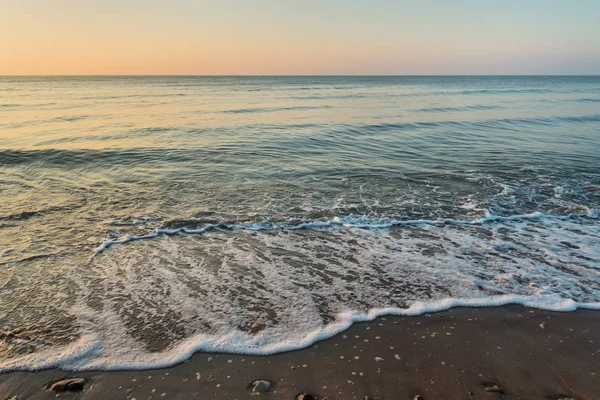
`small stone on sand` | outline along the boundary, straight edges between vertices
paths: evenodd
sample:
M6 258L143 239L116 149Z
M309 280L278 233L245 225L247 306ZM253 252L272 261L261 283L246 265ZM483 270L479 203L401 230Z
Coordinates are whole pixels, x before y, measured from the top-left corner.
M73 378L71 379L65 379L54 383L50 388L51 390L59 392L70 391L79 391L83 390L84 384L84 378Z
M489 386L485 387L485 392L496 393L502 393L503 391L504 390L497 385L492 385L494 386Z
M252 388L252 392L263 393L268 392L270 388L271 384L269 381L263 380L257 380L252 383L253 390Z

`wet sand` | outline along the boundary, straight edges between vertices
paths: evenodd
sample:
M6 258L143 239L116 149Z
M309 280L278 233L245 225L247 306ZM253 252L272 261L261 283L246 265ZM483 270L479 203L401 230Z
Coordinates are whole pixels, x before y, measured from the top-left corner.
M0 375L0 399L54 399L58 395L46 388L47 384L68 377L82 377L86 379L84 392L58 394L61 399L236 399L257 398L294 399L298 393L307 392L320 399L411 399L418 394L425 400L450 399L543 399L554 400L565 398L587 400L600 399L600 312L581 310L569 313L550 312L515 306L494 308L463 308L415 317L388 317L365 323L356 324L342 334L302 350L269 356L252 356L198 353L188 361L170 368L156 370L72 373L58 370L35 372L17 372ZM268 393L257 395L248 390L248 384L257 379L265 379L275 382ZM484 388L497 385L503 392L486 392Z

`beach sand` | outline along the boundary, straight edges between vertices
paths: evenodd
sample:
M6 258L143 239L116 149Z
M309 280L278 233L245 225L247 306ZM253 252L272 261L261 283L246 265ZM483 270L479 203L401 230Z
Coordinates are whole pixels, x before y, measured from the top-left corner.
M66 377L82 377L86 379L84 391L59 394L58 399L234 399L257 398L294 399L300 392L307 392L319 399L410 399L419 394L425 400L450 399L600 399L600 312L583 310L567 313L557 313L515 306L493 308L461 308L415 317L384 317L370 322L356 324L342 334L302 350L268 356L255 356L197 353L189 361L166 369L137 371L89 372L77 373L54 370L6 373L0 376L0 398L37 399L55 399L57 394L46 388L47 384ZM274 382L267 394L253 394L247 386L256 379L266 379ZM486 392L486 387L501 387L502 392Z

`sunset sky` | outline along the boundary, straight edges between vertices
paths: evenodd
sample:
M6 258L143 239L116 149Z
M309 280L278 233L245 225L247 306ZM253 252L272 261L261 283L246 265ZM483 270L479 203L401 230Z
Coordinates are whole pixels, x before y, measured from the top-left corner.
M553 0L394 1L290 0L171 0L114 0L92 1L70 0L0 0L0 75L40 75L183 74L199 75L280 74L600 74L600 0L561 1Z

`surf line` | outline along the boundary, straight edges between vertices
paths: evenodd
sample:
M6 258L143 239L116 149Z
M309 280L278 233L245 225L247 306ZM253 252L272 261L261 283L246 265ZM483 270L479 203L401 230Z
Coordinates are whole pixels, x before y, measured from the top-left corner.
M228 224L222 223L208 224L200 228L188 228L184 227L174 229L160 228L143 235L127 235L119 239L110 239L103 242L93 250L92 257L115 245L121 245L131 242L154 238L165 235L169 236L181 234L202 234L212 230L217 230L221 229L230 230L263 231L275 231L330 228L337 226L360 229L385 229L395 226L420 226L424 225L437 226L451 225L458 226L466 226L481 225L492 222L504 222L526 220L553 219L558 220L566 220L572 216L560 216L535 212L534 213L508 216L489 215L470 221L453 219L449 218L436 220L419 219L415 220L399 220L366 222L358 221L345 221L337 217L327 221L306 222L291 226L279 225L270 225L257 223L253 224Z

